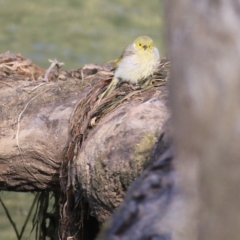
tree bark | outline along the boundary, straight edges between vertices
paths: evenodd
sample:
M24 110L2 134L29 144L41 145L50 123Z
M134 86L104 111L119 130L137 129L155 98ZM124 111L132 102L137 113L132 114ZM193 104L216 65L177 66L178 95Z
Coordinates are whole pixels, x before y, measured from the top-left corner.
M164 125L169 116L169 112L166 106L167 100L167 93L164 88L159 88L160 94L147 99L143 101L135 100L126 103L122 105L102 119L100 123L89 133L88 138L84 143L74 161L71 175L77 177L74 185L79 185L79 189L83 192L89 203L93 215L101 222L109 218L116 207L121 203L127 189L133 180L134 180L152 163L151 152L159 138L165 131ZM162 142L159 144L164 148L166 143ZM141 95L138 96L141 100Z
M32 89L42 82L16 81L6 81L11 87L7 86L2 82L1 93L0 152L0 190L26 191L49 190L60 190L59 185L59 169L62 158L62 152L68 140L68 121L76 103L80 96L76 89L78 89L79 81L71 80L67 83L62 81L56 82L49 82L42 86L31 92Z

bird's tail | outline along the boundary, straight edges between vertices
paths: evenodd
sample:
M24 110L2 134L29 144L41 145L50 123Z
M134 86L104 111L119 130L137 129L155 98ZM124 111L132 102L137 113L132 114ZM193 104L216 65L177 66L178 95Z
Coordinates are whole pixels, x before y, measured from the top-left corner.
M119 79L114 77L111 82L107 88L101 95L99 99L100 100L105 97L109 96L112 92L115 88L116 90L117 84L118 86Z

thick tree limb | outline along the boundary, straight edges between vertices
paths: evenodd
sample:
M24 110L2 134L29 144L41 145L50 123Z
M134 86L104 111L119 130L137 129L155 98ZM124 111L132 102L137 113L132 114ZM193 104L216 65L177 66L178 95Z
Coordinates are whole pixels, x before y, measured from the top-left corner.
M66 186L62 185L63 195L62 199L64 211L66 206L63 199L70 193L65 191L70 185L73 190L73 199L78 201L83 196L86 203L90 206L91 214L100 222L104 221L120 203L128 186L151 162L151 152L159 137L164 131L164 124L169 116L167 105L168 90L160 81L167 79L169 62L164 61L160 65L160 72L149 82L155 82L146 88L133 91L125 83L111 97L97 102L97 93L105 89L112 74L107 67L91 65L80 70L81 74L76 78L77 72L53 72L48 76L49 82L42 82L43 71L38 69L34 72L36 67L22 57L7 54L0 56L0 63L1 93L0 152L0 190L35 191L47 190L60 191L59 169L64 158L65 151L78 136L83 136L81 142L76 142L69 157L72 164L68 166L66 176L62 174L62 179L67 176L69 180ZM74 212L81 214L81 210L73 204ZM70 215L62 218L63 222L70 219ZM33 71L36 81L26 81L32 78ZM75 225L75 230L79 231L79 226ZM117 107L113 104L117 102Z
M77 89L79 82L71 80L67 86L65 82L49 82L32 92L28 93L35 86L40 84L37 82L29 82L25 81L11 82L11 87L3 86L1 89L1 117L0 160L0 186L1 190L27 191L32 190L42 190L46 189L50 190L59 189L59 168L61 163L62 151L66 144L68 136L68 120L79 97L75 89Z
M73 175L77 175L77 182L81 190L85 195L88 200L93 215L101 222L109 217L113 211L121 202L129 185L152 161L150 157L152 149L155 145L160 135L164 133L164 125L169 114L166 104L167 93L165 88L160 88L160 95L153 97L142 102L142 100L132 101L124 104L115 111L106 116L96 128L89 134L88 138L83 145L74 162ZM158 144L160 144L164 146L164 142ZM138 98L141 99L141 94Z

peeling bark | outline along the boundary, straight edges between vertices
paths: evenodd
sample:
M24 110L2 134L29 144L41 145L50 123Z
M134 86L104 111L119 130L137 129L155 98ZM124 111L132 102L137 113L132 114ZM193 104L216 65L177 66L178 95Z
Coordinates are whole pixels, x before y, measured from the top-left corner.
M76 173L79 187L85 194L85 196L89 203L93 215L101 222L109 218L114 209L120 204L130 183L140 175L146 167L150 165L152 161L150 157L152 151L158 139L165 131L164 125L169 116L169 112L167 108L167 92L164 86L159 89L159 95L150 98L145 100L137 100L125 103L117 109L106 116L91 132L86 140L77 156L73 166L74 170L74 176ZM141 94L138 99L142 99Z
M0 190L28 191L36 190L59 190L59 169L62 157L62 151L66 144L68 137L68 121L75 105L80 96L78 90L79 81L72 80L67 83L62 81L46 83L34 91L29 93L31 89L40 84L39 82L19 81L15 82L8 81L9 87L3 84L0 90L1 94L0 149Z

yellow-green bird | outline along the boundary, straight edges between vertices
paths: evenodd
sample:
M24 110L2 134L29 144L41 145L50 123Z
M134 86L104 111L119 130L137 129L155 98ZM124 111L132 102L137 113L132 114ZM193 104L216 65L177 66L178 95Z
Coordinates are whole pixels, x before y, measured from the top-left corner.
M159 50L154 46L153 41L150 37L146 36L140 36L131 44L124 49L122 54L119 59L115 60L116 68L114 76L111 82L108 87L102 95L101 98L105 97L111 94L112 91L117 87L118 83L123 82L128 82L131 84L138 84L139 80L144 79L153 74L157 67L158 62L160 59Z

